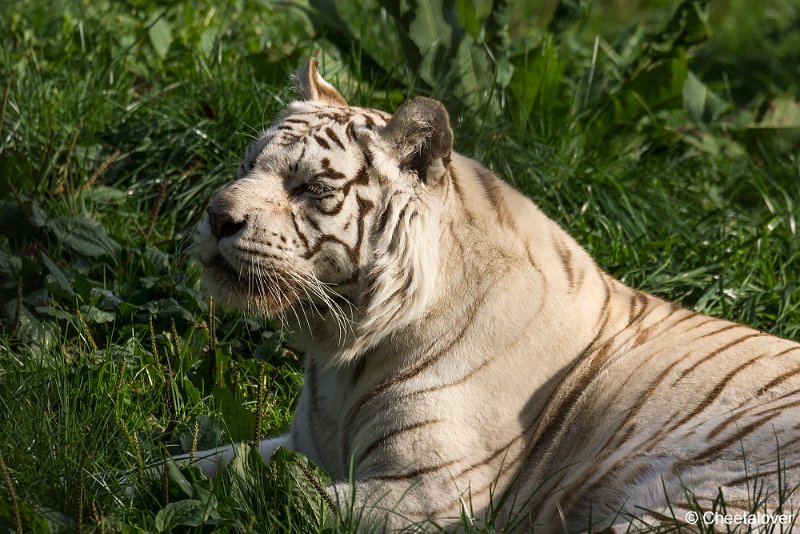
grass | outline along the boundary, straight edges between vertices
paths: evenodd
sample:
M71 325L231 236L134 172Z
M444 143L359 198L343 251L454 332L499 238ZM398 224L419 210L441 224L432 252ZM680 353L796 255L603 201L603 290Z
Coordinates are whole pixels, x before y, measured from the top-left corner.
M449 104L459 151L484 162L528 194L591 251L604 268L627 283L696 309L794 339L800 338L800 164L797 140L800 24L796 1L774 0L755 8L741 1L711 3L711 40L685 60L711 96L702 101L699 116L689 102L698 92L661 102L647 86L638 86L643 108L617 115L609 101L629 103L633 58L642 58L676 3L617 2L619 20L597 7L565 31L546 28L557 2L544 3L537 13L546 21L523 28L532 48L517 58L517 72L537 72L543 89L529 102L511 85L495 93L494 104L467 109L448 91L426 88L425 80L380 74L364 52L380 31L360 32L372 19L350 20L355 39L344 49L322 39L301 8L253 1L188 3L35 1L0 6L7 29L0 38L0 312L0 530L49 531L304 531L322 529L326 512L319 489L327 475L291 453L265 466L249 456L212 482L191 469L171 470L166 480L149 481L139 476L143 467L172 454L278 433L291 421L292 405L302 383L301 357L286 347L283 334L265 319L215 311L198 287L198 268L186 256L187 242L209 196L232 177L247 140L291 100L287 76L315 50L324 49L323 71L354 104L393 110L408 93L431 93ZM346 533L363 526L356 517L339 517L332 528ZM122 476L138 485L137 498L125 499ZM769 49L766 59L751 52Z

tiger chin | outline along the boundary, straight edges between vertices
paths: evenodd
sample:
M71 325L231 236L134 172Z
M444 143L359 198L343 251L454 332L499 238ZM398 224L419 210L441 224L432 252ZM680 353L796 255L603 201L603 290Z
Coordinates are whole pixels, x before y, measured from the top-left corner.
M606 274L574 240L524 196L476 162L453 151L453 133L443 104L423 97L407 101L394 114L348 106L341 94L318 74L313 58L295 77L299 95L248 148L235 180L212 198L194 239L195 255L205 267L204 287L224 304L281 318L296 344L305 352L305 381L289 434L261 442L260 453L267 460L278 446L302 452L329 472L335 482L328 490L345 510L351 500L382 528L460 529L466 523L518 530L569 531L685 522L686 512L712 510L721 494L729 513L760 511L794 513L800 501L800 454L800 344L697 313L628 287ZM209 452L199 463L209 475L235 453L230 445Z

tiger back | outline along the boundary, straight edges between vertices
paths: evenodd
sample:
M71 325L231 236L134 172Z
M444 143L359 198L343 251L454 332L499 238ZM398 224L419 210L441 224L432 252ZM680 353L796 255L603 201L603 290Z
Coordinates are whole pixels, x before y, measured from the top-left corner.
M697 313L626 286L605 273L567 233L522 195L478 163L453 151L453 135L445 107L422 97L407 102L393 114L348 106L340 93L318 75L313 59L296 77L300 95L248 149L235 181L213 197L193 242L206 290L224 304L279 318L305 356L305 380L289 434L263 441L259 449L266 459L281 445L304 453L333 475L334 483L328 490L345 511L351 501L385 529L416 524L456 529L465 521L514 529L585 530L617 525L686 522L686 512L715 510L721 494L728 510L779 512L797 509L800 498L793 490L800 482L800 344ZM234 453L224 446L201 460L208 474Z

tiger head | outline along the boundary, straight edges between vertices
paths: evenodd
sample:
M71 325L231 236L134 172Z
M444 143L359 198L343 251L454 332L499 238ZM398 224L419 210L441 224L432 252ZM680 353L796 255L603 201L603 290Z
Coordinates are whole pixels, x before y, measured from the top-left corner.
M391 333L420 319L434 286L439 245L438 224L453 140L448 115L442 103L422 97L405 102L392 117L381 111L348 106L341 94L318 74L314 58L295 77L300 100L291 103L268 129L250 144L233 182L213 196L194 236L194 254L204 268L202 282L205 289L221 304L280 318L293 333L299 349L328 349L334 359L347 360Z

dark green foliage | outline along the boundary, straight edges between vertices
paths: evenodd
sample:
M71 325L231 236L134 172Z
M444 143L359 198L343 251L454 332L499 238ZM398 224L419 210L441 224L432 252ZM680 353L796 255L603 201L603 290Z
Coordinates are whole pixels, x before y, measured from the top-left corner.
M301 381L300 357L285 346L283 334L263 318L215 312L198 288L199 270L186 256L193 226L214 190L231 179L246 143L292 98L287 76L319 50L323 74L353 103L394 111L408 95L425 94L442 99L451 111L457 150L480 160L525 192L587 247L605 269L626 282L706 313L737 320L782 336L800 339L800 250L796 220L800 217L800 5L794 0L696 2L439 0L349 2L326 0L292 3L239 0L230 2L33 0L1 4L0 54L0 449L12 483L0 482L0 530L17 530L17 512L26 531L287 531L356 531L359 518L332 517L322 491L327 477L301 456L282 451L268 467L248 451L217 479L205 481L195 469L168 465L166 480L141 476L146 466L163 464L164 456L282 432L288 424ZM130 483L138 490L132 502L123 491Z

